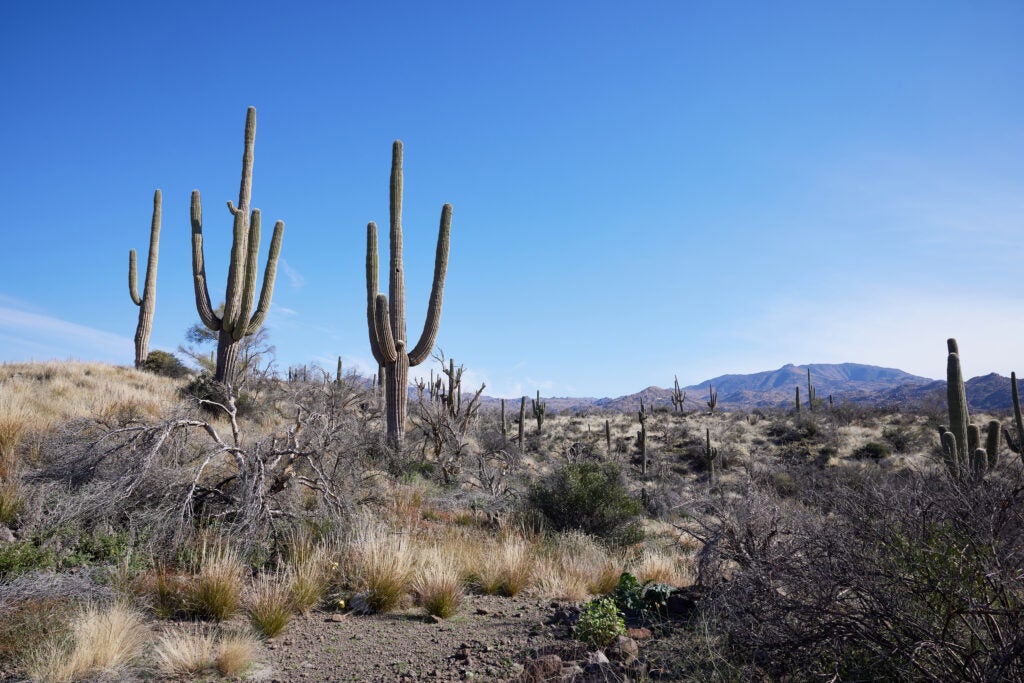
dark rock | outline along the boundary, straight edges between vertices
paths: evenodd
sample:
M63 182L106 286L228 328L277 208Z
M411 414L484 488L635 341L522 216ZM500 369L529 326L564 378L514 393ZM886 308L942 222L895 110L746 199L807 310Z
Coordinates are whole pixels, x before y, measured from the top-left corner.
M637 658L639 650L637 642L631 638L621 635L616 637L606 649L606 654L610 659L627 663L631 662Z

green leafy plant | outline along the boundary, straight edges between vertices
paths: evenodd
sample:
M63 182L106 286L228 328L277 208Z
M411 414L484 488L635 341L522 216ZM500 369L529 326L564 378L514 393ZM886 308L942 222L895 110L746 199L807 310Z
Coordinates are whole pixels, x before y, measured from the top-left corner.
M609 596L593 600L585 606L575 627L575 638L585 643L599 647L605 647L617 636L626 634L624 617L616 605L615 600Z
M619 582L612 594L616 606L626 614L637 615L664 614L667 607L668 598L675 589L672 585L656 583L649 580L641 584L635 576L628 572L623 572L620 576Z
M609 538L625 544L636 542L642 539L643 533L636 520L643 509L643 504L629 495L621 470L616 463L577 462L566 465L532 488L528 498L529 505L541 514L555 531L581 530L596 537Z

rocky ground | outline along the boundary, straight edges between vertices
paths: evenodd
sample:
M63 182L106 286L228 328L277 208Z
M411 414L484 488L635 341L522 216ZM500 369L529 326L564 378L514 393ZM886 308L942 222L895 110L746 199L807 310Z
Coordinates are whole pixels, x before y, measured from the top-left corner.
M260 667L245 680L283 681L591 681L674 680L674 638L671 628L635 628L603 652L591 651L570 637L570 623L576 611L572 605L525 597L510 598L470 595L456 616L441 622L425 618L421 610L413 609L382 615L362 615L316 611L291 623L284 633L268 642L259 659Z

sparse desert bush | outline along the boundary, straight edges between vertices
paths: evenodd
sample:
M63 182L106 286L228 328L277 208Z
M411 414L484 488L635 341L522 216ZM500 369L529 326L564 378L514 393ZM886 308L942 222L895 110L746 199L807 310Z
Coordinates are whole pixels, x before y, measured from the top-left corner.
M603 648L613 641L615 637L626 633L625 622L622 614L618 609L613 599L609 597L604 597L593 600L584 607L575 626L574 633L575 638L590 645Z
M0 613L0 661L13 662L23 658L25 653L26 645L48 642L61 642L68 631L67 614L69 605L67 597L32 597L19 600L5 607Z
M172 378L182 378L191 374L190 370L175 356L171 353L159 350L152 350L147 356L143 364L142 369L157 375Z
M799 506L778 499L769 491L755 488L730 503L711 503L702 553L701 580L712 591L706 607L729 639L735 661L754 661L773 678L825 676L848 680L1023 680L1024 672L1019 633L1024 632L1024 558L1018 550L1024 545L1024 479L1017 465L979 482L965 484L944 475L906 475L897 479L859 473L858 478L803 481Z
M891 455L891 450L887 445L877 442L872 441L861 446L853 452L852 457L858 459L881 460Z
M528 499L529 506L541 513L551 528L557 531L579 530L600 537L630 543L642 539L642 530L636 520L643 508L641 503L630 496L621 470L616 463L579 462L567 464L531 488Z

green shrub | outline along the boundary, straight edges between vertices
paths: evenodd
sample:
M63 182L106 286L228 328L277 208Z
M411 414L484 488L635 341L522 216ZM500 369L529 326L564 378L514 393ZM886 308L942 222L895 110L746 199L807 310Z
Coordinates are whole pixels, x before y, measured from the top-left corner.
M51 568L56 565L54 554L50 549L41 547L31 540L27 539L21 541L0 545L0 579L4 579L33 570Z
M626 634L624 617L611 597L605 597L593 600L584 607L575 628L574 635L576 639L593 646L600 647L605 647L617 636Z
M612 595L617 607L626 614L635 615L665 614L669 597L675 589L671 585L656 583L650 580L641 584L635 576L628 572L623 572L620 576L619 582Z
M528 495L528 505L541 514L547 523L556 531L580 530L591 535L624 543L630 543L642 540L643 533L637 520L643 509L642 503L630 497L622 472L616 463L579 462L566 465L533 487Z
M190 371L177 357L170 353L159 350L154 350L148 354L143 364L143 369L154 374L174 378L181 378L189 375Z
M854 451L853 458L863 459L880 460L891 455L891 449L884 444L876 442L869 442Z

